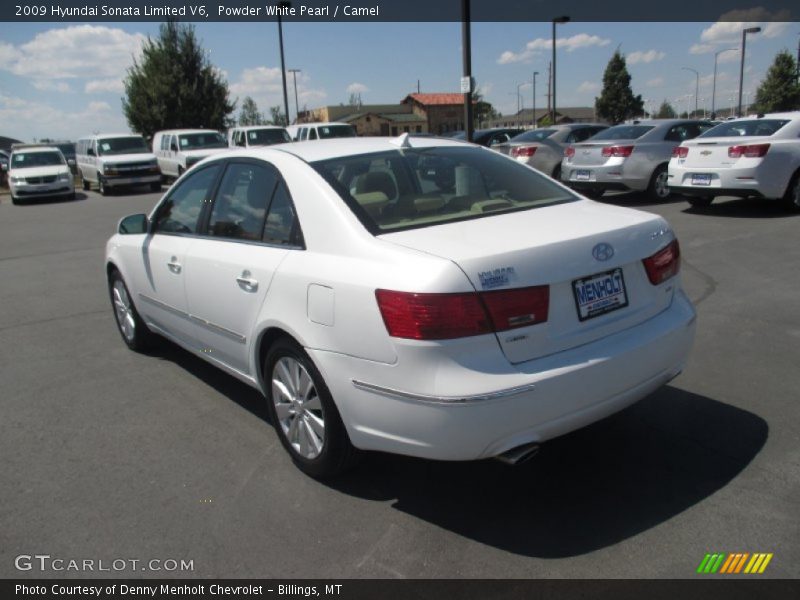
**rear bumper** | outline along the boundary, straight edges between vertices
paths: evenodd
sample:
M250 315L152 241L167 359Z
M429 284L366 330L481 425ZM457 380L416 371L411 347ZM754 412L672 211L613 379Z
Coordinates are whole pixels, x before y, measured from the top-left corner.
M676 166L671 163L668 172L668 184L671 190L678 194L697 196L726 196L776 198L781 198L785 192L789 182L784 177L776 176L774 170L765 168L763 164L757 167L741 168L716 169ZM694 185L691 177L696 174L711 175L709 185Z
M585 189L606 190L643 191L647 189L650 179L649 175L639 176L639 174L632 174L626 164L619 164L596 166L582 166L570 164L563 161L561 175L562 182L577 190ZM589 173L589 179L580 179L578 174L582 171Z
M677 291L670 308L646 322L590 344L517 365L502 361L481 366L447 363L425 373L415 368L413 358L400 355L398 363L387 365L327 352L307 350L327 381L354 445L360 448L445 460L468 460L492 457L524 443L546 441L601 419L645 397L677 375L683 368L694 338L695 311L683 292Z

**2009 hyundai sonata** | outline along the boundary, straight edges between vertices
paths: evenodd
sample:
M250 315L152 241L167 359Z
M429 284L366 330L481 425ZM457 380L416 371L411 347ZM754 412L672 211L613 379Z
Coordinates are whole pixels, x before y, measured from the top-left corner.
M401 136L304 142L216 155L198 164L175 183L149 215L127 216L107 244L106 263L112 304L122 338L134 351L146 347L157 334L173 341L265 393L276 432L297 466L316 477L333 475L351 464L357 449L384 451L448 461L499 457L513 462L529 454L537 444L608 416L651 393L681 372L693 341L696 314L681 285L679 246L668 224L656 215L591 202L526 166L490 150L453 140Z

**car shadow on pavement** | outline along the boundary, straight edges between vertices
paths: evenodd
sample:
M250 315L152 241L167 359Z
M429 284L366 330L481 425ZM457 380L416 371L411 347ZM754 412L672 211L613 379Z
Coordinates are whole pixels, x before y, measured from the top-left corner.
M741 218L784 218L800 216L800 213L789 212L783 205L782 201L753 198L742 199L738 198L728 198L724 199L715 199L709 207L693 207L687 204L687 208L683 212L689 214L701 216Z
M668 385L630 408L601 422L543 445L538 455L525 464L511 467L494 460L463 463L436 462L382 454L369 454L357 470L328 485L358 498L384 502L394 500L394 508L469 539L520 555L543 558L561 558L585 554L619 542L663 523L720 490L741 472L761 450L768 436L768 424L755 414Z
M646 193L638 192L611 192L604 195L597 200L607 204L613 204L621 206L634 207L662 205L672 204L687 201L684 197L672 195L662 200L655 200Z
M74 198L59 196L51 197L29 198L18 198L17 201L16 206L25 207L34 207L38 205L53 204L64 204L82 201L88 198L86 194L76 191ZM9 203L11 202L9 197Z

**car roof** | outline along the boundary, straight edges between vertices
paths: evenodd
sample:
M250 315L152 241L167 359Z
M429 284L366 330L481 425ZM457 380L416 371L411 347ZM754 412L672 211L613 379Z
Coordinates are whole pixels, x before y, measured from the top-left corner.
M299 127L317 127L322 126L343 125L351 127L353 126L349 123L343 122L311 122L309 123L301 123L296 125Z
M220 131L213 129L194 128L196 129L178 129L162 130L155 133L154 135L163 134L171 134L173 135L178 134L201 133L214 132L218 133Z
M250 126L237 126L230 129L233 130L239 130L243 131L258 130L267 129L272 130L287 129L283 126L271 125L252 125Z
M395 151L401 149L400 142L403 136L394 138L384 137L338 138L290 143L261 148L257 148L247 151L247 155L264 158L272 152L284 152L295 156L307 162L312 162L336 158L382 152ZM479 147L465 142L444 138L407 136L405 148L462 147Z
M34 152L61 152L60 149L54 146L47 145L29 144L14 144L12 147L12 153L17 152L33 153Z
M117 133L97 134L86 136L80 139L107 139L123 137L144 137L140 134L128 132L124 132L122 133Z

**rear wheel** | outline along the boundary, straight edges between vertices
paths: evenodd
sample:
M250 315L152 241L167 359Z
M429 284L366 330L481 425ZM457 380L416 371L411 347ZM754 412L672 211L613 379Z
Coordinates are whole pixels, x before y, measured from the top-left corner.
M714 196L694 196L686 198L688 202L692 207L701 208L710 206L714 199Z
M330 393L321 375L303 349L291 339L281 338L272 345L265 359L264 374L266 381L266 394L271 420L281 442L298 468L312 477L323 478L339 474L354 464L357 452L350 442L346 430Z
M784 196L783 200L785 208L791 212L800 212L800 171L795 174Z
M157 337L146 326L135 308L126 285L119 272L115 270L109 275L109 291L115 318L118 328L123 340L130 349L136 351L142 351L152 347Z
M650 197L655 200L666 200L671 194L668 184L668 171L666 165L660 165L653 174L647 191Z

